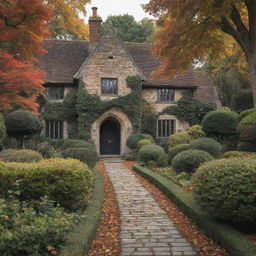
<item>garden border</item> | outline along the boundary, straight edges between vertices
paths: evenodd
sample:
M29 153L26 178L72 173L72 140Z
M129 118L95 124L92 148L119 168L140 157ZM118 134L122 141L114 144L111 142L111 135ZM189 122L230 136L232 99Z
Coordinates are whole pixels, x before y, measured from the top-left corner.
M223 223L219 223L211 220L209 216L200 209L195 200L191 194L182 190L178 185L154 172L147 169L138 165L133 166L133 168L136 172L152 183L157 187L177 205L179 209L183 212L195 222L206 234L208 236L218 243L229 252L231 256L256 256L256 246L242 235L242 234L231 227Z
M68 238L63 248L60 253L61 256L83 256L87 254L90 248L90 245L96 234L97 228L100 222L101 214L101 210L103 205L104 197L104 184L103 177L99 170L94 169L95 173L95 183L92 195L90 199L86 209L83 213L83 217L78 223L72 231L68 234Z

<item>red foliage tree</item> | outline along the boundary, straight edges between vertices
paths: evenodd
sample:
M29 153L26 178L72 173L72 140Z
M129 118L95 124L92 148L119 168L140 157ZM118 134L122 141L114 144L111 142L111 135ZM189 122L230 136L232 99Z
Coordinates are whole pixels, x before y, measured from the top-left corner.
M43 40L49 33L48 30L48 21L50 18L50 11L42 4L41 0L1 0L0 3L0 111L5 112L9 111L18 107L24 108L33 112L37 112L38 104L36 103L36 99L39 95L43 95L43 72L33 68L32 62L36 60L36 56L45 52L42 46Z

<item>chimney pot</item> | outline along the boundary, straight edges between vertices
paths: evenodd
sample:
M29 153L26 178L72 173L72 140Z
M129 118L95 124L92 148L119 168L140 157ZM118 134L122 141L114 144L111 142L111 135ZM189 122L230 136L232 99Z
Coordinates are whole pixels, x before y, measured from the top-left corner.
M101 36L101 25L102 19L98 16L97 12L98 8L96 7L92 7L93 14L94 15L89 18L89 33L90 41L91 45L95 46L98 42Z
M98 8L96 7L92 7L93 15L93 17L97 17L98 16L97 13Z

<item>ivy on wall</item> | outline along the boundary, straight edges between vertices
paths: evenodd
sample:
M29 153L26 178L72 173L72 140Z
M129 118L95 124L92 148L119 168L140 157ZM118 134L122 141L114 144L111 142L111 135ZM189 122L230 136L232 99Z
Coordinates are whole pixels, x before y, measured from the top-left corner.
M106 111L114 107L120 108L128 117L132 123L135 132L140 131L141 129L141 98L142 82L140 76L130 76L126 78L127 86L131 89L131 93L127 95L118 97L111 100L106 101L102 101L98 95L92 95L88 93L81 83L79 89L77 96L77 101L76 108L78 113L79 127L80 137L86 139L90 139L90 129L93 122L102 114Z
M214 110L216 107L213 103L209 102L201 102L195 99L194 100L193 93L191 92L184 92L182 97L178 100L177 105L173 106L169 106L164 109L163 110L159 115L165 115L163 114L173 115L177 117L177 119L181 120L186 121L191 125L201 124L202 119L203 119L207 112Z

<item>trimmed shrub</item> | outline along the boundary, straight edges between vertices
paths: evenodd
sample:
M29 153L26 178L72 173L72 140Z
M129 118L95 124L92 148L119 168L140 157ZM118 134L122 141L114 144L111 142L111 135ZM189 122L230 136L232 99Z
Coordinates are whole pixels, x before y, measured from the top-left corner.
M240 122L238 126L238 130L240 137L241 140L244 141L249 142L256 143L256 112L253 113L248 115L243 118Z
M77 209L86 205L90 193L93 185L93 173L86 165L79 161L74 159L65 159L51 158L53 159L42 160L36 163L5 163L4 167L0 169L0 194L3 198L8 196L8 191L12 189L19 180L19 186L20 192L19 199L20 201L29 200L38 200L42 197L47 196L49 199L54 201L67 209Z
M144 139L150 140L152 143L153 144L155 144L155 142L153 138L150 134L144 134L143 132L142 136L143 134Z
M177 145L172 148L171 149L168 155L168 159L169 163L171 163L174 157L179 153L190 149L190 148L189 144L180 144L178 145Z
M236 130L238 123L238 114L232 111L224 109L217 109L219 110L212 111L207 114L204 118L202 122L202 128L205 133L207 136L222 137L234 135L236 134Z
M163 148L159 147L161 146L153 145L145 145L144 147L143 145L139 151L138 156L139 154L139 159L143 162L147 164L148 162L152 161L156 162L159 158L164 152Z
M233 159L222 159L210 162L200 167L198 170L193 176L192 182L194 195L201 207L209 213L214 218L230 222L256 222L256 198L255 194L256 188L256 184L255 180L256 174L256 161L251 159Z
M200 139L193 140L190 144L190 148L193 149L201 150L206 152L213 156L215 158L219 157L221 154L221 144L214 140L209 138L198 138Z
M225 152L222 156L221 154L221 158L246 158L255 157L256 155L256 154L249 152L232 151L231 151L227 152Z
M240 90L238 95L235 97L234 98L234 109L239 112L253 107L253 97L252 90L250 89L243 89L245 90Z
M96 150L95 145L94 145L91 143L87 142L83 140L77 140L67 139L69 140L64 140L63 145L63 149L72 148L86 148Z
M239 151L246 152L256 152L256 144L248 142L240 142L237 147L238 152Z
M37 151L41 153L43 157L48 159L49 158L54 158L59 157L62 155L57 151L56 151L52 145L50 143L46 142L43 142L37 145Z
M129 161L133 161L137 160L137 156L136 152L132 152L130 153L125 155L124 158L125 160Z
M197 139L205 136L205 134L202 129L202 126L198 125L195 125L193 126L188 129L187 128L187 132L191 137L193 139Z
M192 140L193 138L187 133L189 132L184 131L180 131L182 132L179 132L170 136L169 139L169 150L170 152L171 148L177 145L182 144L189 144Z
M239 114L239 119L240 121L245 117L255 112L256 112L256 110L253 108L249 108L251 109L247 109L243 111Z
M6 130L4 118L2 114L0 112L0 152L2 149L3 141L6 135Z
M156 141L157 145L163 148L166 154L167 153L169 152L168 146L169 148L169 139L167 138L158 138Z
M11 113L7 115L5 121L7 133L8 135L13 137L17 139L20 143L20 147L24 147L24 136L30 136L40 132L42 128L42 123L38 117L34 114L30 112L22 110L18 110L18 111L11 112Z
M42 155L38 152L31 150L21 150L7 149L0 152L0 161L9 162L37 162L43 159Z
M188 173L192 173L202 164L206 162L210 161L214 159L210 154L204 151L196 150L187 150L177 154L174 158L171 163L176 173L186 172Z
M168 154L164 153L162 153L158 158L156 162L156 166L159 167L168 167Z
M93 168L99 159L96 150L95 150L88 148L68 148L62 151L63 158L72 158L77 159L87 164L89 168Z
M143 139L139 141L137 145L137 149L139 150L142 146L147 145L152 145L153 144L151 140L147 139Z
M143 139L145 138L142 134L138 133L133 133L135 134L131 134L128 138L126 142L126 144L130 149L135 150L137 147L138 142Z

